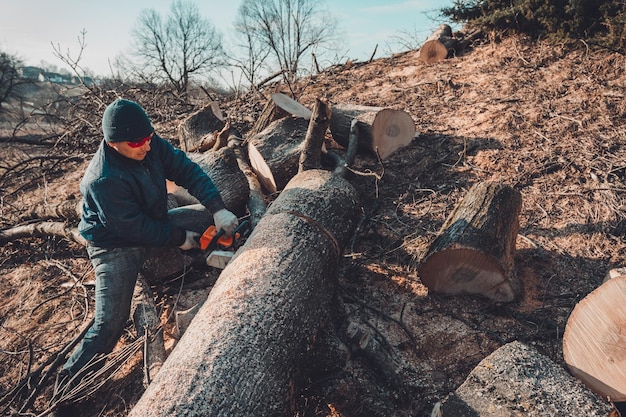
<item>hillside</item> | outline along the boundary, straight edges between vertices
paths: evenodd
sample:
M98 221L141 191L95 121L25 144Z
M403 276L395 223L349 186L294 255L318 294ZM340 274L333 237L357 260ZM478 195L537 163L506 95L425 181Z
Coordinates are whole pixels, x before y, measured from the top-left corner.
M608 270L626 264L626 199L626 91L625 56L615 53L582 48L574 50L516 37L476 44L471 51L432 66L420 63L417 50L373 61L334 67L303 81L298 101L310 107L317 97L333 103L385 106L406 110L413 118L420 134L411 144L383 163L369 155L358 155L355 170L370 174L349 177L362 196L364 216L340 266L337 307L330 322L321 330L319 346L297 387L294 416L429 416L434 403L459 386L479 361L502 345L515 340L527 343L563 366L562 335L572 307L601 283ZM0 308L0 396L5 397L2 415L12 415L27 400L24 392L10 403L5 396L28 372L43 365L76 336L93 311L93 288L85 284L94 278L83 247L59 238L17 240L0 248L3 304ZM489 179L508 184L521 192L523 201L515 262L516 272L524 287L521 299L503 304L472 296L446 297L429 293L416 271L420 260L446 218L472 185ZM11 193L4 190L0 208L5 213L79 197L78 183L89 156L77 153L78 159L68 161L63 177L45 178ZM80 416L125 416L142 393L141 354L136 354L98 393L79 404ZM172 311L191 307L215 283L216 271L192 271L189 277L154 284L170 349L175 342ZM359 355L342 356L331 348L330 335L343 335L348 319L363 322L399 363L393 373ZM222 109L244 135L265 103L256 94L220 102ZM46 378L34 403L36 412L43 412L55 378ZM34 154L23 146L6 146L3 160L26 158ZM164 138L175 133L178 119L156 123ZM130 326L119 347L135 338Z

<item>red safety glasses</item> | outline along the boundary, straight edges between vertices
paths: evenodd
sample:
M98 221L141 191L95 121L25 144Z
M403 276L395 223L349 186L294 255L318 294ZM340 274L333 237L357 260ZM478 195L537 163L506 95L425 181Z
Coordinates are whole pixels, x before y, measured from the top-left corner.
M139 148L141 147L148 142L150 142L154 134L154 132L148 136L141 139L139 141L133 142L128 141L127 143L129 147L134 148Z

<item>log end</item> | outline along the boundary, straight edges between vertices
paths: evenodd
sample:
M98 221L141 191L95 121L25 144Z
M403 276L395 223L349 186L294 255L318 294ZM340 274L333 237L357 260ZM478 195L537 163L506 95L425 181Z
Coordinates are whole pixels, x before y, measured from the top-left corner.
M263 157L256 147L252 143L248 143L248 154L251 168L256 175L259 182L268 193L272 194L277 192L277 185L272 171Z
M518 290L516 285L511 281L511 277L507 277L502 267L493 258L475 250L461 248L462 249L447 249L433 254L425 259L418 269L421 282L434 292L450 295L467 294L478 294L499 302L510 302L516 298Z
M381 159L385 160L392 154L398 150L410 144L414 138L416 130L415 123L410 115L404 111L386 108L377 113L372 124L372 146L378 153Z
M421 61L427 64L437 63L446 59L448 55L448 48L441 41L437 40L430 40L425 42L420 49L419 57Z
M597 394L604 398L616 402L626 402L626 305L624 301L626 297L626 275L621 275L607 281L588 295L576 305L567 321L563 338L563 353L564 359L571 373Z

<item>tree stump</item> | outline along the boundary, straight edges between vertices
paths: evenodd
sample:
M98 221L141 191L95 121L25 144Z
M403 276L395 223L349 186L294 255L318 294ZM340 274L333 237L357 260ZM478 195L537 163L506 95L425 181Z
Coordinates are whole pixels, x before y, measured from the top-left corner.
M589 294L575 306L567 322L563 339L563 353L565 361L571 373L578 378L593 391L605 399L616 402L626 402L626 275L621 275L608 280Z
M215 142L214 132L222 130L225 124L224 117L216 102L212 103L197 111L182 121L178 128L178 134L180 143L179 146L184 152L203 152L211 148Z
M211 151L203 153L189 153L188 155L191 160L195 162L205 171L219 191L227 209L239 216L246 214L246 207L249 197L249 188L248 181L244 173L240 169L235 152L230 148L226 147L215 151ZM177 201L179 206L199 203L198 200L190 194L188 190L173 183L174 182L168 181L168 192L174 195Z
M294 177L273 203L247 240L224 270L200 310L148 389L130 413L129 417L180 416L268 416L287 415L292 393L292 378L313 342L313 338L327 314L334 290L338 263L344 247L353 234L360 212L357 191L343 178L324 170L307 170Z
M256 174L260 183L267 192L272 193L282 190L298 171L299 159L308 128L309 122L302 118L286 117L273 122L265 129L256 135L248 138L248 155L251 167Z
M523 343L516 341L503 346L481 361L458 389L436 406L432 415L439 417L488 417L521 416L529 417L562 416L608 417L612 407L595 395L549 358Z
M420 53L419 57L422 62L429 64L436 63L444 60L448 57L451 50L455 49L458 42L455 38L453 38L451 27L446 24L441 24L424 43L420 49Z
M379 155L383 161L399 149L408 145L414 139L416 131L414 122L410 115L403 111L386 108L352 105L333 105L332 110L332 115L330 123L330 130L333 138L340 146L347 147L349 142L352 119L357 119L358 138L358 148L363 151Z
M423 283L432 291L445 294L480 294L494 300L506 302L513 300L519 293L520 285L513 272L515 247L522 201L520 193L508 186L492 182L485 182L474 185L444 223L438 235L429 248L419 268L419 275Z

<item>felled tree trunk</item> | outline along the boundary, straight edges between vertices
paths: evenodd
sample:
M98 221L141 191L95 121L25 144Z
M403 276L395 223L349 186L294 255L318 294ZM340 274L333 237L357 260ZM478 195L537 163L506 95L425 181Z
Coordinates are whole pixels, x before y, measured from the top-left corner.
M439 62L445 60L449 55L450 51L455 49L458 42L455 38L453 38L451 27L446 24L441 24L424 43L420 49L420 60L428 64Z
M74 222L78 221L80 216L81 206L82 201L74 199L75 200L68 200L55 204L37 204L31 207L20 216L20 221L31 220L36 219L41 220L62 219Z
M220 193L227 209L240 216L246 213L246 207L249 197L249 191L248 180L240 168L235 153L231 148L226 147L218 150L202 153L188 153L190 159L198 164L208 175ZM168 192L174 195L180 205L196 204L199 201L189 193L185 188L178 186L171 182L168 182Z
M203 152L213 147L216 139L214 133L223 129L225 123L224 118L216 102L213 102L202 109L192 114L181 123L178 128L178 133L181 149L186 152Z
M606 281L577 304L568 319L563 338L563 355L570 372L601 397L616 402L626 402L626 331L626 275L620 275Z
M516 341L503 346L481 361L457 390L435 406L432 415L439 417L490 417L513 416L537 417L548 416L567 416L608 417L612 407L588 390L562 368L540 353L535 349Z
M332 115L330 125L330 130L333 138L340 146L347 147L349 142L352 120L356 119L359 141L359 150L379 155L382 160L386 159L392 154L403 147L407 146L414 139L416 130L414 121L409 114L401 110L386 108L352 105L334 105L332 109Z
M265 129L256 135L248 138L248 155L252 169L256 174L259 181L267 192L272 193L282 190L285 186L297 172L302 147L308 128L309 122L302 118L286 117L273 122Z
M282 118L291 116L300 117L306 120L310 119L311 115L311 110L310 110L292 98L282 93L273 93L267 101L264 108L253 126L248 133L248 137L254 136L264 130L273 122Z
M83 245L87 245L85 239L81 236L76 228L64 222L44 221L26 225L18 226L0 231L0 246L5 244L13 240L17 239L33 237L38 237L59 236Z
M444 223L437 237L430 246L419 268L419 275L423 283L432 291L447 294L459 294L463 293L480 294L494 300L506 302L511 301L516 297L520 289L519 283L513 272L515 247L519 224L518 219L522 203L521 194L508 186L492 182L483 182L473 186Z
M309 170L297 175L273 203L237 255L226 267L200 310L153 382L131 412L129 416L272 416L288 414L291 380L327 311L334 288L339 257L353 232L359 213L358 197L355 189L344 179L327 171Z

